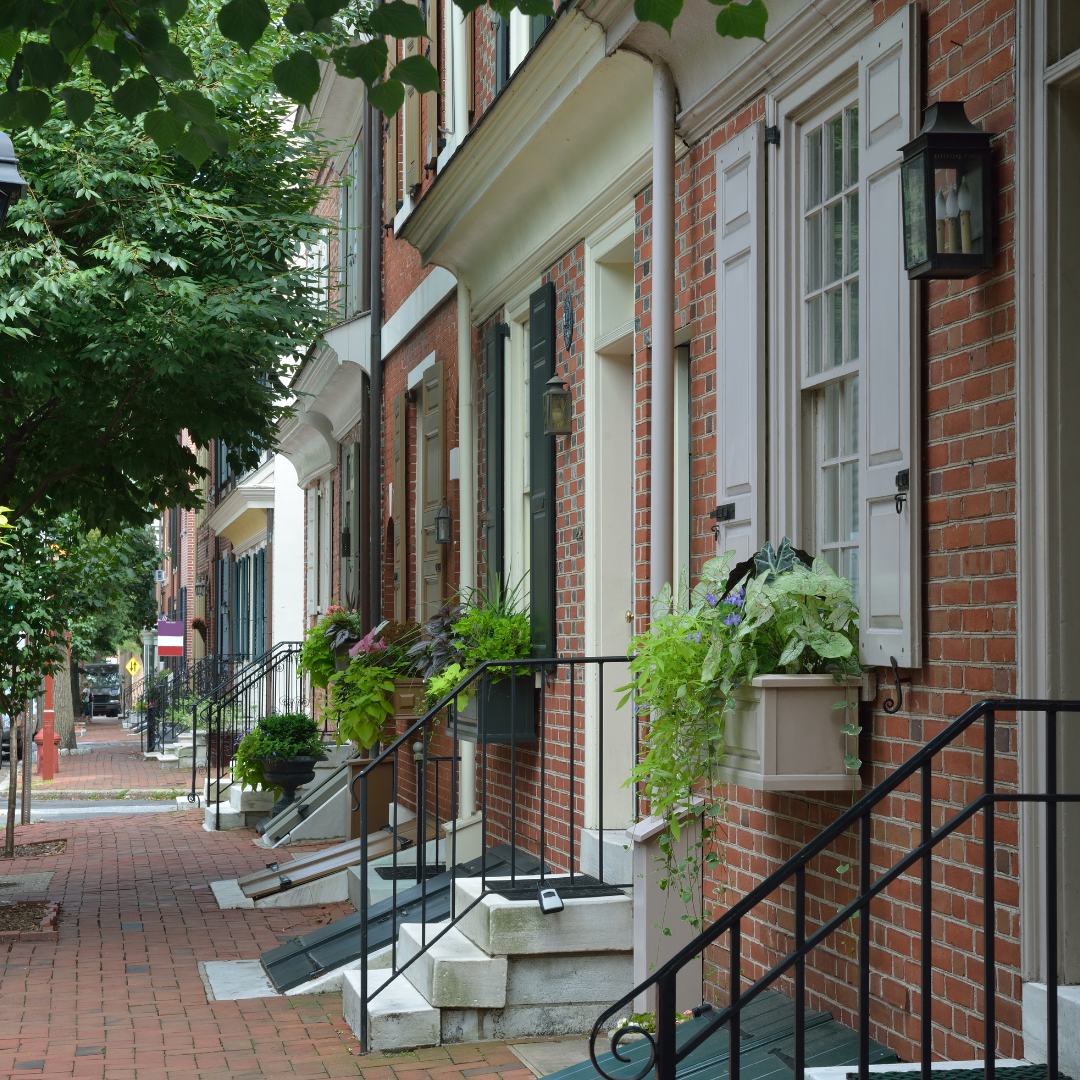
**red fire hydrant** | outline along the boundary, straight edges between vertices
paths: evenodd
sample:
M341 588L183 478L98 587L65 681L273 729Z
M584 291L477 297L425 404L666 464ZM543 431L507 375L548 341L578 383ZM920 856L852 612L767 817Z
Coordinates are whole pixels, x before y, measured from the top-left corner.
M60 735L52 730L52 725L48 724L33 737L33 741L38 744L38 774L45 780L51 780L58 771L58 764ZM44 736L47 729L51 737L51 751L47 754L43 752Z

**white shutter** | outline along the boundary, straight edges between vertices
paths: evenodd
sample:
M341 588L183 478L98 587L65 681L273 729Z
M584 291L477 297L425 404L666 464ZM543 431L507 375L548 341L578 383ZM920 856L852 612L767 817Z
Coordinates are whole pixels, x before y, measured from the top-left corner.
M318 517L319 502L317 485L307 489L306 538L307 542L306 561L306 614L311 615L317 611L318 591Z
M762 125L756 123L725 144L717 154L717 257L717 386L717 471L716 496L720 514L717 552L735 549L735 562L747 559L765 540L765 421L764 142Z
M911 3L870 33L860 49L860 228L863 265L860 346L861 473L860 478L860 622L862 661L874 665L888 665L892 656L902 668L920 666L919 508L917 314L915 287L906 276L903 263L899 148L912 138L917 109L917 6ZM897 477L905 469L908 473L910 489L899 514L896 507Z

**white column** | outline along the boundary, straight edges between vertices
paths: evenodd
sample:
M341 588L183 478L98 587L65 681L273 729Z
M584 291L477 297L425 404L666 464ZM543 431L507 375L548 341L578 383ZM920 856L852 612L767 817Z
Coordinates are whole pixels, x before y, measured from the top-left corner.
M468 286L459 274L457 285L457 354L459 445L459 496L460 512L459 535L460 569L459 588L464 591L475 586L476 548L476 462L474 362L472 352L471 300ZM461 767L460 780L460 819L469 818L475 813L475 743L460 742Z
M666 583L673 583L674 379L674 262L675 88L669 69L657 62L653 70L653 133L651 338L650 591L655 596Z

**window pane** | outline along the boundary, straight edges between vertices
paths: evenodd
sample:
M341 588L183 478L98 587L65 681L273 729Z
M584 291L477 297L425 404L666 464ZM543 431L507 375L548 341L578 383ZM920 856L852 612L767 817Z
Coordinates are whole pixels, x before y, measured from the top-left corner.
M813 375L820 373L822 369L822 296L817 296L807 304L807 350L808 374Z
M844 156L842 117L839 116L825 124L825 151L827 155L826 170L827 197L831 197L839 193L843 188Z
M832 383L825 388L823 407L824 409L823 426L824 436L823 457L827 460L836 458L840 456L840 383Z
M857 541L859 537L858 488L858 461L852 461L841 466L842 474L842 486L843 500L841 510L841 538L846 541Z
M843 250L844 246L843 203L838 201L826 209L826 234L827 251L826 284L839 280L843 273Z
M843 295L842 290L838 288L826 294L826 307L828 324L827 329L827 356L826 360L828 368L839 366L844 362L843 345Z
M847 266L847 273L853 273L859 270L859 197L857 191L848 197Z
M822 171L822 133L819 129L807 138L807 197L806 208L811 209L821 203Z
M859 333L860 329L859 322L859 283L857 279L848 284L848 358L853 361L859 359Z
M843 455L858 454L859 445L858 434L859 409L858 405L859 381L857 376L844 381L844 391L840 426L842 431Z
M839 539L840 491L840 481L839 466L833 466L822 469L823 495L824 530L823 541L827 543L836 543Z
M840 550L835 548L823 551L822 556L838 575L841 575L840 564Z
M843 551L843 555L841 576L845 577L854 586L856 598L858 597L859 574L858 555L858 548L848 548Z
M821 287L822 281L822 219L820 213L808 218L806 225L807 247L807 280L806 287L807 291L812 291Z
M849 185L857 183L859 178L859 142L858 119L859 111L857 103L847 110L849 150L848 181Z

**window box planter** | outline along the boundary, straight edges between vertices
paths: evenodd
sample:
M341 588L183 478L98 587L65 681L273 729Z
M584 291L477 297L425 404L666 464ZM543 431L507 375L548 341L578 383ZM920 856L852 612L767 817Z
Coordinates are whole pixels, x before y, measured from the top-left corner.
M790 792L862 789L860 777L844 767L845 754L857 752L856 739L841 734L843 725L858 716L831 706L844 698L844 685L836 683L831 675L794 675L772 674L760 676L733 692L734 710L727 713L725 725L726 756L718 770L718 779L753 789ZM864 679L848 678L847 683L853 704L857 706Z
M394 691L392 697L392 703L395 717L417 718L423 714L422 703L423 703L425 683L423 679L416 678L394 679ZM421 707L418 712L418 705Z
M368 815L367 825L369 834L382 829L389 824L391 817L390 807L394 800L394 759L392 756L385 759L368 774L367 785ZM361 783L355 779L371 765L372 758L348 760L348 787L346 795L348 820L347 839L351 840L358 839L361 835L362 818L359 803L361 792Z
M467 705L458 711L456 732L459 740L484 744L532 743L536 741L536 689L533 675L520 675L513 679L506 677L491 680L485 672L475 695L471 697ZM455 731L452 717L447 724L450 734Z

